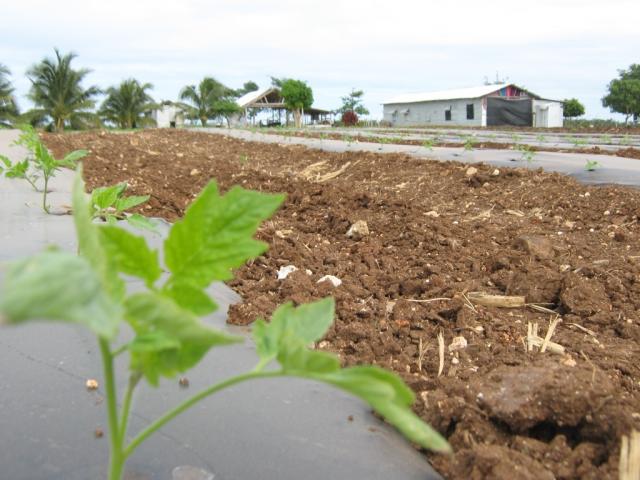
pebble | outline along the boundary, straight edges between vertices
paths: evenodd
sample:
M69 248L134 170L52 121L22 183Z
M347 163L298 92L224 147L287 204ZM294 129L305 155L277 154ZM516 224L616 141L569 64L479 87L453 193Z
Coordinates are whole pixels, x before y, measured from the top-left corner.
M478 171L478 169L474 167L469 167L466 171L466 175L470 177L471 176L475 175Z
M452 352L463 349L467 347L467 342L466 338L462 336L458 336L453 338L452 342L448 347L449 352Z
M359 220L351 225L346 234L346 236L355 240L359 240L364 237L369 235L369 231L367 222L363 220Z
M90 391L98 389L99 385L97 380L93 379L88 379L85 384L88 391L89 389Z
M320 283L325 281L329 281L334 287L338 287L342 284L342 280L332 275L325 275L318 280L317 283Z
M298 268L293 265L286 265L288 266L283 266L278 270L277 275L277 279L279 280L283 280L287 278L293 272L298 270Z

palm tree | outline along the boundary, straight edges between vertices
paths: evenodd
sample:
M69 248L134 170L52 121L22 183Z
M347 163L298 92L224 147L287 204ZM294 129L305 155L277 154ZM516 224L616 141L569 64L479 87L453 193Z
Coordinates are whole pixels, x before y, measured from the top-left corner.
M229 95L233 95L234 91L230 89L212 77L205 77L198 86L190 85L183 88L179 95L179 99L190 103L182 105L188 113L191 118L199 119L204 127L208 119L216 115L215 108L216 103Z
M106 91L107 97L102 104L99 113L100 116L122 128L135 128L154 123L153 119L147 115L152 110L157 107L152 98L146 91L153 89L153 85L149 83L140 84L136 79L131 78L125 80L117 87L111 87Z
M10 75L9 69L0 63L0 127L10 127L15 119L19 114L15 97L13 94L14 90L10 82L6 77Z
M89 120L95 119L95 114L89 111L96 105L93 99L100 91L95 85L85 89L80 85L82 81L91 70L83 69L75 70L71 68L71 63L77 54L71 53L62 56L59 51L55 49L56 59L46 58L28 70L27 75L32 84L28 97L39 107L30 112L33 117L50 117L53 121L53 127L55 131L62 131L66 125L80 125Z

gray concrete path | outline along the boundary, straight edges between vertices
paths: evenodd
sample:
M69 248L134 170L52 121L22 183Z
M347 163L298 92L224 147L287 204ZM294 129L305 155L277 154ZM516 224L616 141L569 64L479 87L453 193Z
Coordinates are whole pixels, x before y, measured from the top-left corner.
M128 465L129 479L204 479L212 476L175 477L171 474L177 467L185 466L214 474L215 480L232 479L252 480L405 479L425 480L438 478L424 457L388 426L373 416L365 405L356 399L333 388L312 382L288 379L276 379L238 385L204 401L157 433L131 457ZM99 354L94 337L82 327L59 324L39 323L18 327L2 327L0 333L0 478L15 480L81 480L105 478L108 448L108 438L94 439L94 428L107 429L103 391L87 392L84 381L94 377L103 386ZM71 217L44 215L40 209L40 197L25 181L0 179L0 292L7 261L41 251L47 245L55 244L69 251L76 250L75 235ZM137 432L160 414L196 392L222 379L253 367L257 359L253 345L248 337L244 344L214 349L199 366L187 375L190 385L187 389L180 388L177 381L164 381L158 390L143 385L136 398L130 432ZM248 336L248 330L229 327L225 322L227 306L241 299L224 285L215 285L211 291L221 308L206 320L217 327ZM69 204L72 172L63 170L53 181L51 203L54 208ZM7 146L17 134L0 130L0 152L18 160L25 152ZM127 366L122 358L116 365L120 394L124 387ZM160 247L168 226L162 223L160 235L146 234L153 247ZM131 281L128 286L133 291L141 285Z
M386 153L402 153L419 158L443 161L457 161L467 163L482 162L500 167L523 167L535 169L541 167L545 170L566 174L588 184L616 184L634 186L640 186L640 160L624 158L611 155L598 155L550 152L537 152L532 162L523 161L521 152L510 150L478 150L466 151L462 148L445 148L435 147L431 150L426 148L408 145L386 144L363 142L348 142L341 140L320 139L268 134L241 129L211 128L199 128L195 130L221 135L225 135L246 140L268 143L304 145L313 148L336 152L359 151ZM598 162L600 166L593 172L585 171L585 165L588 160Z

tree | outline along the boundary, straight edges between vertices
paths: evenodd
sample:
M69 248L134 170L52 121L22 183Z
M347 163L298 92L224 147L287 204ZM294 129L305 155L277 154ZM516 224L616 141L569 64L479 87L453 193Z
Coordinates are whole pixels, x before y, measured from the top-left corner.
M221 117L225 119L229 128L231 125L231 118L234 114L239 113L242 109L237 103L234 98L227 97L215 102L212 111L215 117Z
M135 128L149 124L153 124L153 119L145 114L149 114L157 106L147 91L153 89L153 85L149 83L140 84L136 79L131 78L125 80L117 87L110 87L107 91L107 97L102 104L99 113L100 116L115 124L120 128Z
M259 90L259 86L254 82L252 81L248 81L243 84L243 87L236 90L235 94L239 97L248 93L251 92Z
M95 114L90 111L95 105L94 97L100 93L100 89L94 85L84 90L81 84L83 80L92 70L84 69L74 70L71 66L71 62L77 55L73 53L63 55L55 48L55 59L45 58L40 63L33 66L27 71L27 76L32 84L28 97L37 107L28 114L33 118L50 118L53 122L54 131L63 131L66 125L73 126L81 126L96 118Z
M369 113L368 109L365 108L362 102L362 98L364 94L364 90L356 90L352 88L352 90L346 97L341 97L342 105L336 112L343 114L349 111L353 112L359 115L368 115Z
M216 116L214 109L214 105L219 101L230 95L234 95L234 91L230 89L212 77L205 77L198 86L192 85L184 87L180 93L180 99L190 103L181 105L187 112L190 118L195 119L199 119L202 125L205 126L208 119Z
M313 103L313 93L311 88L304 82L300 80L287 79L282 83L281 92L284 99L285 106L293 112L296 128L300 128L302 124L302 117L304 110L310 108Z
M585 109L583 105L575 98L565 99L563 102L563 116L567 118L578 117L585 114Z
M19 114L16 100L13 93L14 89L10 82L6 77L10 75L10 70L4 65L0 64L0 127L11 127L18 114Z
M619 70L619 78L612 80L608 86L608 92L606 96L602 98L602 103L604 107L609 107L612 112L620 113L625 115L625 122L626 124L631 116L636 123L640 114L640 64L632 64L628 70Z

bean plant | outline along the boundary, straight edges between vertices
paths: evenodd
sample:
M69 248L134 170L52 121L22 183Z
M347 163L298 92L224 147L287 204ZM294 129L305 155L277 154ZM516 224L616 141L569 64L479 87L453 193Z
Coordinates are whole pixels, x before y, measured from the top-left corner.
M464 150L467 151L472 151L474 148L474 146L477 141L474 137L470 136L467 136L464 141Z
M516 148L521 152L521 158L522 160L527 162L527 164L531 164L534 160L536 153L529 145L520 145Z
M163 281L158 251L150 248L144 238L112 224L94 223L92 200L85 192L80 167L73 184L72 200L79 255L51 249L14 263L7 273L0 302L0 319L4 323L17 324L40 319L82 324L96 335L102 359L110 444L109 480L121 480L127 460L148 437L185 411L211 395L231 386L253 379L289 376L310 379L329 384L361 398L410 440L423 447L442 452L451 451L447 441L410 411L415 396L397 375L375 366L341 367L336 355L308 348L324 336L334 318L334 300L329 298L296 307L289 302L275 310L269 323L259 320L253 325L253 337L259 359L253 369L210 386L177 405L133 435L129 435L129 421L135 389L143 379L155 388L162 378L171 378L196 366L212 348L240 342L244 339L210 327L201 318L218 308L205 290L212 282L231 280L233 269L263 253L267 245L253 238L261 222L270 217L284 199L283 195L266 194L235 187L221 196L214 181L208 184L187 210L183 218L172 226L164 243L164 262L169 273ZM129 356L128 383L119 408L113 360L122 353ZM135 293L127 293L122 275L137 277L144 282L146 290ZM133 340L123 342L117 333L126 325L133 331Z
M601 165L599 161L595 160L586 160L585 166L585 170L588 171L594 171L600 167L601 167Z

